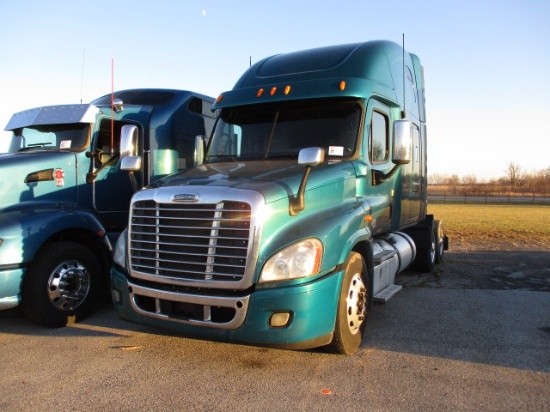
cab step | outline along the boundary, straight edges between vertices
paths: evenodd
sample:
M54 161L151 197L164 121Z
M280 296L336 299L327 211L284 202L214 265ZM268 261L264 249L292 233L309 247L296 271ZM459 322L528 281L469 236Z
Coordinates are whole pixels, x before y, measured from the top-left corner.
M374 301L377 302L381 303L385 303L390 299L403 288L402 287L401 285L390 284L392 285L389 285L385 288L377 293L373 298Z

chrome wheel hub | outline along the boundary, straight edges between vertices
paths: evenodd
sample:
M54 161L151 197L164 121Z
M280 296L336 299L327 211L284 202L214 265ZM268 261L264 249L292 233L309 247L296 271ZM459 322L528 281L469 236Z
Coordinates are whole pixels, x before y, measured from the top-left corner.
M48 282L48 295L51 302L58 310L65 311L75 310L86 298L90 290L90 277L87 269L77 260L70 260L62 263L51 273Z
M367 297L367 291L365 286L359 273L353 275L350 285L346 301L347 309L347 323L351 334L355 334L359 332L361 324L364 322L366 313Z

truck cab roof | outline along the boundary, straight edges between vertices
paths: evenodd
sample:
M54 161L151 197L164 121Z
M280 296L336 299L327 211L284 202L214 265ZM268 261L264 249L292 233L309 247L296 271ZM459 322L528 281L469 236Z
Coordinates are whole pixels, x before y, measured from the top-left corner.
M381 40L325 47L275 55L264 59L251 66L239 79L232 90L219 96L214 106L215 109L253 104L282 101L340 97L363 98L373 96L403 105L403 92L404 66L409 68L406 76L413 90L423 93L423 87L418 59L415 55L404 52L402 46L390 41ZM423 112L423 107L417 107L414 112Z
M5 129L7 131L11 131L22 127L46 125L81 123L93 123L99 110L97 107L87 104L74 104L72 105L64 105L46 106L30 109L13 114Z

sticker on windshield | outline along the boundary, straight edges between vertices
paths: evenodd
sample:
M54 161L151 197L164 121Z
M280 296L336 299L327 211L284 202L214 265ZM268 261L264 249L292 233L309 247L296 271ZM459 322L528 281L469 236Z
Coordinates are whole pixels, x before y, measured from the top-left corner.
M331 156L343 156L344 150L345 149L341 146L329 146L328 151L328 155Z
M56 186L60 187L64 186L64 172L62 169L58 168L56 168L53 172L53 176L56 182Z
M71 145L71 141L69 140L64 140L60 142L60 149L70 149Z

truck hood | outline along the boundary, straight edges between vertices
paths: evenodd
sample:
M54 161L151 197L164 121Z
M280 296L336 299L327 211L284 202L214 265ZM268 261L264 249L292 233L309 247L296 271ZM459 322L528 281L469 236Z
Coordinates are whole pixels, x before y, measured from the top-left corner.
M305 171L305 166L299 165L295 159L280 161L249 161L216 163L208 164L173 175L167 177L156 182L153 187L164 186L210 186L227 187L257 191L263 195L267 204L296 194ZM355 170L351 162L346 161L336 163L319 165L313 168L308 181L306 190L309 191L321 185L326 185L355 176Z
M28 201L37 202L76 203L76 194L75 185L76 181L75 164L75 153L63 152L56 152L35 151L4 154L0 157L0 210L8 208Z

